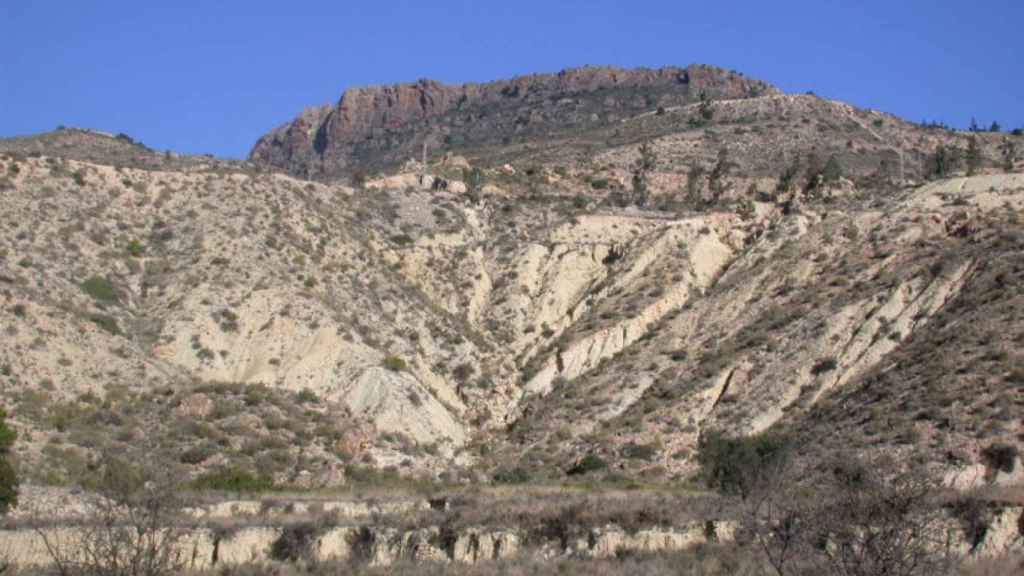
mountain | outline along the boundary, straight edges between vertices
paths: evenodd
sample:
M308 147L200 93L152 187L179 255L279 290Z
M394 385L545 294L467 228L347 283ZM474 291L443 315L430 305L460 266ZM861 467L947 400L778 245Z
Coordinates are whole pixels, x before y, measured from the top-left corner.
M970 474L1004 483L1017 477L991 464L993 449L1020 445L1017 301L1024 175L999 155L1009 136L926 127L816 96L783 94L765 83L707 66L653 70L586 68L478 85L446 86L431 81L347 91L337 106L314 109L261 139L245 162L155 152L125 136L75 129L0 141L0 303L6 344L0 351L0 394L22 436L18 456L33 483L74 484L102 453L143 455L196 479L230 469L258 471L284 487L332 487L387 475L477 481L527 479L562 482L588 456L606 464L594 478L675 481L693 477L697 442L710 430L742 435L780 428L800 438L805 454L839 445L921 457L955 482L970 484ZM412 162L429 139L427 166Z
M967 148L967 134L907 122L894 116L807 94L783 94L768 83L711 66L693 65L683 68L625 70L607 67L573 68L553 75L535 75L483 84L448 86L434 81L351 89L344 93L337 105L309 108L292 121L259 139L248 160L263 167L321 181L345 181L389 173L426 154L432 162L451 156L464 156L475 166L492 169L508 164L524 169L577 173L623 187L629 187L629 171L637 145L649 141L660 157L654 186L675 193L695 167L710 172L724 148L734 173L750 179L777 179L786 169L813 156L820 164L835 156L851 179L923 180L930 171L929 156L939 144ZM980 136L991 158L997 158L996 139Z

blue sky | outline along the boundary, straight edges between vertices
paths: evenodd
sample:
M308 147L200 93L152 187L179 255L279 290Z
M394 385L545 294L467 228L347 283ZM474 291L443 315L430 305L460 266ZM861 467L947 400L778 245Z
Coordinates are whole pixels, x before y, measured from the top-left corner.
M963 127L974 117L986 125L996 120L1005 128L1024 127L1024 3L1019 0L759 1L460 1L293 1L0 0L0 136L28 134L68 125L126 133L156 149L243 158L259 135L295 116L303 107L337 101L345 87L432 78L447 82L481 81L590 64L650 67L707 63L737 70L793 92L808 91L917 120L937 120Z

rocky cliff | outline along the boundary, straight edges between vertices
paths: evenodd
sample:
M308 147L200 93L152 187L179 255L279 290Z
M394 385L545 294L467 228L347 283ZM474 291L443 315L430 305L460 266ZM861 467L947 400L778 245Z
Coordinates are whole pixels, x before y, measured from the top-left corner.
M676 106L698 101L702 94L711 99L737 99L779 92L767 83L714 67L694 65L685 68L625 69L610 67L587 67L565 70L556 74L538 74L481 84L447 85L432 80L346 90L336 106L313 107L301 113L295 120L270 132L258 141L249 155L254 163L283 169L296 176L331 180L359 170L390 166L419 155L425 141L431 148L508 144L518 135L540 136L572 133L592 126L613 124L624 114L649 108Z

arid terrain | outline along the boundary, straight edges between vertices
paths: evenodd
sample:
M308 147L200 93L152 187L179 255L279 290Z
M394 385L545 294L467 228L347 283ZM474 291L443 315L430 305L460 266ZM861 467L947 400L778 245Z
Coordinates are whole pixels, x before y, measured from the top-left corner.
M963 536L962 554L989 559L1024 548L1024 468L1018 454L1024 438L1024 224L1024 167L1016 158L1022 136L927 126L809 94L785 94L764 82L708 66L654 70L587 68L476 85L448 86L429 81L348 91L336 105L312 108L260 139L245 162L152 151L129 137L74 128L0 141L0 399L18 436L13 453L24 495L5 532L26 565L43 555L32 522L74 526L110 456L152 465L190 486L192 569L283 557L270 551L307 518L334 511L333 524L305 535L303 554L381 566L433 558L471 564L534 548L531 562L583 557L603 571L602 559L701 547L721 565L715 548L744 538L741 506L708 490L700 450L708 438L782 434L791 439L796 465L809 469L845 451L919 467L937 480L950 503L965 493L984 502L988 539Z

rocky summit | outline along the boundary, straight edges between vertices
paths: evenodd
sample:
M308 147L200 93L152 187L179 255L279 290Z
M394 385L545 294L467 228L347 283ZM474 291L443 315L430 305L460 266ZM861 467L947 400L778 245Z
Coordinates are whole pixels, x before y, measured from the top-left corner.
M262 137L250 152L250 160L258 164L276 167L302 178L335 179L368 168L393 168L410 157L419 157L422 146L451 146L468 149L506 145L513 140L541 139L569 134L615 123L622 117L656 106L677 106L697 101L700 97L733 99L778 93L767 83L708 66L691 66L686 68L632 69L589 67L565 70L557 74L539 74L481 84L447 85L427 79L413 83L350 89L344 93L337 104L306 109L295 120Z

